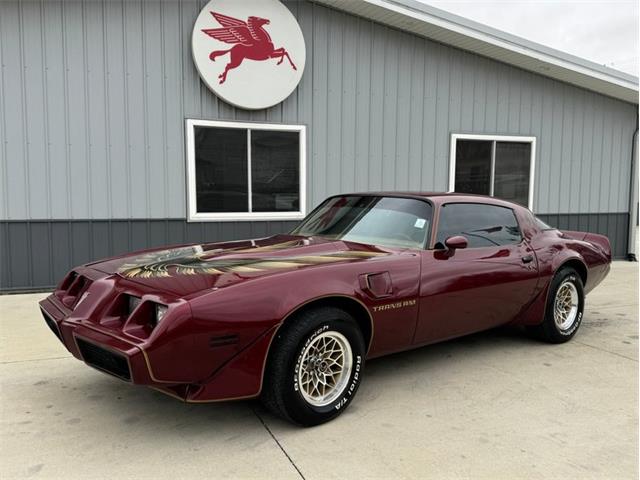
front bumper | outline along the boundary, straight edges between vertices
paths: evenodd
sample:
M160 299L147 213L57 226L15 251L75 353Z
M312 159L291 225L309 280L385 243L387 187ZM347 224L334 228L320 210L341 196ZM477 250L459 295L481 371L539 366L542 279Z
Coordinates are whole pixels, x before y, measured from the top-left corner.
M151 376L144 350L133 342L99 330L89 322L84 322L80 319L69 319L71 312L53 296L51 296L40 302L40 308L45 321L49 327L72 355L90 366L128 382L145 385L152 385L156 383Z
M92 367L129 383L148 386L185 402L209 402L256 397L260 394L268 350L278 325L266 330L246 346L237 350L235 345L218 347L206 355L198 355L185 360L187 354L195 350L189 342L184 349L180 349L180 341L175 341L176 347L170 354L145 349L149 344L122 337L118 331L104 330L95 320L77 315L60 301L54 294L40 302L41 311L47 325L74 357ZM161 375L167 375L167 366L172 366L174 374L179 375L185 380L178 381L164 380L165 376L158 378L153 373L160 371ZM196 370L203 367L211 373L206 376L195 374ZM213 368L214 360L218 366Z

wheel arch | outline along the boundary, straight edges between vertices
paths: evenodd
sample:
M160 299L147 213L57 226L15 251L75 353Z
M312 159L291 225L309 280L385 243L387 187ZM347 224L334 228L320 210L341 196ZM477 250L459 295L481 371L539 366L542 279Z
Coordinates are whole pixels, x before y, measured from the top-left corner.
M273 323L255 342L239 353L217 371L211 379L203 386L207 387L198 393L198 398L189 401L216 401L228 399L253 398L261 395L267 377L269 364L275 350L277 337L283 330L298 314L307 310L324 306L330 306L343 309L354 317L363 334L367 353L371 345L374 333L373 317L367 307L361 300L345 294L330 294L322 296L315 297L291 307L278 323ZM235 371L248 369L254 370L259 369L254 377L244 376L244 380L247 384L241 392L231 395L226 392L219 393L216 387L228 381L235 381Z
M544 320L545 311L549 296L550 285L553 279L562 268L567 267L572 268L578 273L585 287L588 275L588 270L584 261L576 255L572 255L555 261L545 273L546 281L539 294L528 307L517 324L521 325L530 326L541 324Z
M573 257L563 262L556 268L554 272L554 276L563 268L568 267L573 268L579 274L584 286L586 286L587 282L588 274L588 270L584 262L580 259L576 257Z
M362 301L350 296L338 294L333 294L314 298L294 307L284 316L278 330L283 328L297 315L301 313L312 309L326 306L330 306L342 309L348 313L354 318L362 333L365 341L367 352L371 345L374 333L374 328L373 319L368 309Z

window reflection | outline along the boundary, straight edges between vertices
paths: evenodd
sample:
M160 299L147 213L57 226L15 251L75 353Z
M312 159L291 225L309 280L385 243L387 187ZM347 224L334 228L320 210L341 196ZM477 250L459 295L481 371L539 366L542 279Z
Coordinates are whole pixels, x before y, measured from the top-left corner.
M411 248L424 248L431 221L431 206L426 202L414 199L374 196L341 196L331 198L326 201L308 217L291 233L300 235L311 236L316 235L336 239L383 246Z

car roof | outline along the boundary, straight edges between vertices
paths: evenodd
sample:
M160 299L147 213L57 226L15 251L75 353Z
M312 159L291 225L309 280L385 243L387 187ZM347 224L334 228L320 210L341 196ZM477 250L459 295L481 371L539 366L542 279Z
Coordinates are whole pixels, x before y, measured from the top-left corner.
M493 197L484 195L472 194L453 192L430 192L408 191L375 191L373 192L362 192L343 194L344 195L371 196L377 196L400 197L410 198L429 199L435 204L440 205L446 203L483 203L512 208L528 209L526 207L519 204Z

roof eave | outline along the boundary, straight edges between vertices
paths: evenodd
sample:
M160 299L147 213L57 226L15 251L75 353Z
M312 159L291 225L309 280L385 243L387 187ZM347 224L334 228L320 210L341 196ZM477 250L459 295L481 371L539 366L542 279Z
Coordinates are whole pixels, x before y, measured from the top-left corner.
M412 0L313 0L319 3L382 23L424 37L509 64L554 79L628 102L638 104L638 78L506 33Z

